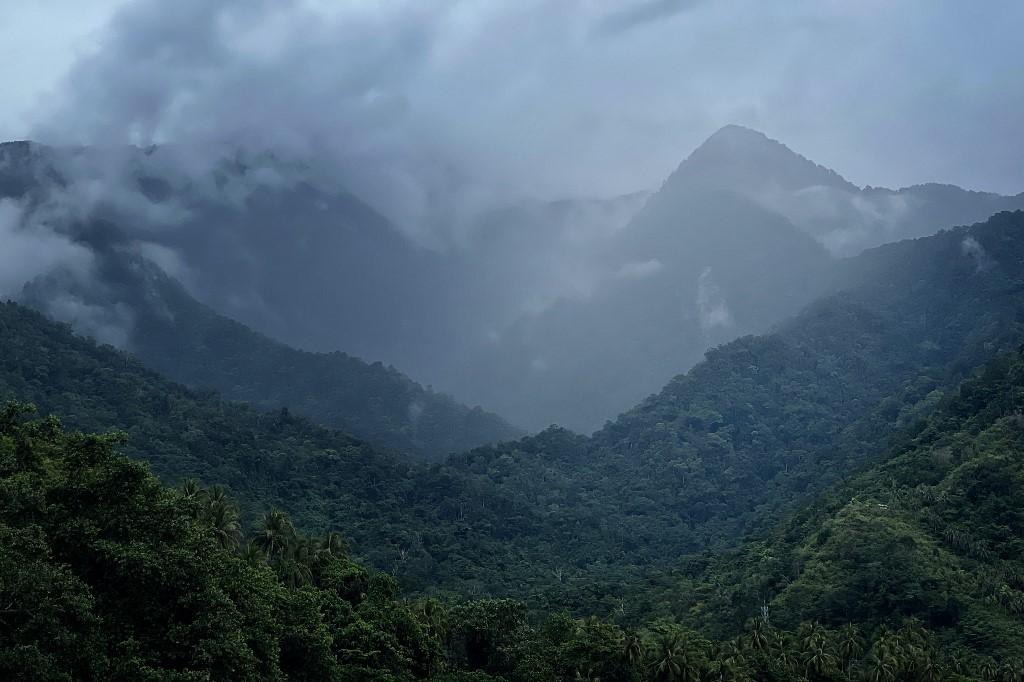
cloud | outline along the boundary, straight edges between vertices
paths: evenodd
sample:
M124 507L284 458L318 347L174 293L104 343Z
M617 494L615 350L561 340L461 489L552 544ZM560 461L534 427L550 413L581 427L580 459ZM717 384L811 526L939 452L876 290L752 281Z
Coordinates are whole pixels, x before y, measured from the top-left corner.
M597 23L597 32L601 34L612 35L623 32L648 23L672 17L688 10L700 4L704 0L647 0L609 13Z
M702 330L705 334L709 334L716 330L731 327L733 323L733 318L721 289L713 280L711 267L705 267L698 277L696 301L699 322Z
M961 249L963 254L974 261L977 272L984 272L991 268L994 264L994 262L982 245L973 236L969 235L964 237L961 243Z
M761 129L862 184L902 185L934 179L1007 192L1024 189L1024 141L1018 133L1018 114L1024 107L1024 53L1014 48L1024 9L1020 3L958 4L814 1L709 3L651 0L626 3L613 11L597 0L469 2L274 0L137 0L129 2L39 110L36 134L49 140L82 143L176 143L201 165L240 147L311 166L330 185L347 187L411 231L444 229L485 207L515 197L609 196L655 187L698 142L726 122Z
M88 250L50 228L24 209L21 204L9 199L2 199L0 203L0 290L0 298L14 298L19 295L25 283L59 269L65 269L84 274L92 266L92 255Z
M625 263L617 272L615 276L618 279L643 279L660 272L664 266L662 262L657 259L652 259L645 261Z

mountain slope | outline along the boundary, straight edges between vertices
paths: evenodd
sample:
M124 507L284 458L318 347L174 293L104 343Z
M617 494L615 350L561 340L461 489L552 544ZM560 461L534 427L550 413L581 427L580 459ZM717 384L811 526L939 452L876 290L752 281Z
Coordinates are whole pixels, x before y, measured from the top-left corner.
M995 670L1009 680L1024 670L1019 661L963 656L912 620L896 630L864 631L850 623L835 631L807 622L788 632L758 618L741 636L715 642L679 624L661 621L637 631L594 618L574 619L564 613L551 614L535 627L528 622L524 603L493 599L464 602L401 599L392 577L368 572L349 558L344 541L335 533L313 538L297 532L286 515L270 510L249 533L239 526L235 506L220 487L203 488L189 481L176 490L163 487L141 466L116 453L117 437L64 433L56 420L25 421L20 405L5 405L0 414L0 595L4 608L0 626L0 674L9 679L113 679L365 680L369 682L405 682L417 679L532 682L590 678L619 682L663 679L658 670L677 669L696 679L796 679L809 676L838 680L893 678L929 679L956 674L956 679L992 679Z
M139 253L138 245L111 225L99 224L79 230L79 239L89 243L94 262L89 278L83 279L57 272L27 284L20 300L59 319L69 320L79 329L102 338L105 329L116 328L122 343L153 369L195 388L217 389L230 399L246 401L261 409L292 408L311 419L373 443L428 459L440 459L452 452L521 436L521 432L491 413L461 405L448 396L429 391L391 367L368 363L344 353L317 354L292 349L221 315L195 300L183 287Z
M94 431L121 430L128 434L127 453L148 462L155 473L170 483L189 477L229 487L239 498L247 519L260 510L276 506L292 514L298 526L312 533L340 527L353 539L355 550L374 565L395 570L420 585L452 578L452 568L437 564L437 558L459 550L478 573L501 572L512 556L535 553L503 544L512 523L528 528L537 522L530 511L509 507L499 490L476 485L435 466L420 466L398 455L380 451L339 432L327 430L288 412L262 413L239 404L222 401L216 394L193 392L150 371L132 357L109 346L100 347L20 305L0 303L0 400L14 399L36 403L44 414L59 414L71 428ZM546 550L538 545L537 556Z
M648 584L633 606L645 618L675 615L718 636L738 631L766 605L773 623L784 629L806 619L833 626L855 621L865 628L896 625L910 617L938 633L945 646L959 646L1004 659L1024 656L1024 624L1021 620L1024 561L1021 544L1021 500L1024 495L1024 356L1017 350L992 361L943 399L940 406L928 419L917 420L897 434L889 450L810 505L733 552L716 557L693 557L678 569Z
M516 422L535 429L553 422L587 433L600 428L606 420L658 390L666 378L695 366L707 349L745 334L762 333L819 297L842 286L832 278L836 257L849 257L876 245L933 234L940 229L982 221L998 211L1024 208L1024 194L1014 197L966 191L951 186L925 185L902 189L860 188L756 131L729 125L714 134L679 165L625 227L610 233L603 243L593 286L537 312L528 312L469 357L465 378L454 372L453 392L489 406Z
M607 595L617 579L629 579L635 568L660 563L683 552L733 544L752 531L765 528L838 479L884 451L891 433L934 408L942 395L995 353L1016 346L1024 336L1024 213L998 214L986 223L879 249L847 264L848 289L817 302L770 335L740 339L709 352L706 360L589 439L571 438L551 430L539 438L474 451L450 460L452 465L501 486L511 498L549 510L552 523L577 530L563 554L578 561L552 590L572 602L574 589ZM991 264L983 269L964 243L976 243L990 254ZM595 574L613 581L595 585Z
M392 568L414 585L503 594L536 594L540 603L598 610L613 608L622 581L633 580L689 551L736 544L743 534L766 526L885 448L890 433L933 408L943 393L994 353L1020 343L1024 279L1024 213L998 215L987 223L880 249L848 264L849 290L819 302L769 336L743 338L711 352L705 362L589 440L555 428L518 442L478 449L451 458L447 466L422 467L398 461L344 437L284 414L264 415L168 384L113 349L99 349L13 304L5 308L3 395L36 401L47 411L65 415L72 425L93 429L123 427L132 437L132 452L151 459L156 472L173 481L186 474L229 485L251 505L278 505L292 512L302 528L345 527L374 565Z
M519 425L536 430L554 422L588 433L659 388L667 377L691 368L707 348L748 333L762 333L829 289L830 254L847 256L872 246L984 219L996 211L1024 207L1024 194L1013 198L930 184L897 190L857 187L756 131L727 125L694 151L655 193L608 200L535 203L511 200L507 208L454 217L443 226L395 225L366 203L305 167L285 164L271 157L233 156L212 161L210 151L179 148L54 148L28 143L0 144L0 197L14 197L32 220L81 244L81 224L112 224L138 252L157 263L212 309L295 347L324 351L340 349L359 357L384 361L467 402L488 406Z

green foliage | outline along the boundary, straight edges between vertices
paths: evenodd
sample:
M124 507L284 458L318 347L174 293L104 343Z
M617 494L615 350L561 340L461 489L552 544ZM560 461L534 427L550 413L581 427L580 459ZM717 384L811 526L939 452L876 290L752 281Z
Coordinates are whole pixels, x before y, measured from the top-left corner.
M931 635L913 623L895 632L879 631L866 655L859 633L805 624L792 633L778 632L762 621L737 640L714 643L674 623L661 623L636 634L595 618L576 619L562 612L533 627L523 604L508 599L444 604L435 600L403 601L391 576L368 573L351 560L336 535L316 539L296 533L289 519L276 510L268 512L249 543L225 543L222 508L234 505L218 487L204 488L189 480L177 489L164 488L144 467L116 453L120 437L65 433L54 419L24 422L19 415L29 407L11 404L0 413L0 674L6 679L191 680L195 679L400 680L417 679L528 682L551 680L660 681L770 679L843 679L840 666L874 665L909 677L927 669L944 672L951 663L933 646Z
M960 648L1009 662L1024 658L1024 545L1024 386L1024 354L1017 352L999 357L949 395L926 421L898 435L889 453L758 539L720 556L691 560L635 593L638 608L661 602L661 611L722 637L737 633L751 617L764 613L775 624L789 628L810 619L836 628L851 622L871 631L893 628L911 618L931 632L936 646L948 650ZM861 655L858 636L847 629L838 654L840 661ZM894 655L884 647L867 652L884 680Z
M230 400L244 401L261 410L277 410L286 407L321 424L344 431L379 447L395 449L417 459L440 460L450 453L522 436L522 432L492 413L462 405L450 397L425 388L394 368L378 362L368 363L342 352L314 353L294 349L223 316L196 300L177 282L150 263L118 248L97 247L97 275L105 284L73 291L75 296L95 305L130 311L132 329L125 331L131 351L148 367L192 388L218 391ZM27 285L22 300L44 311L49 300L73 285L59 278L52 282L44 278Z
M65 434L52 418L23 423L15 406L0 413L0 667L48 679L258 679L675 680L998 679L1014 679L1024 654L1024 515L1024 358L1012 352L973 372L984 360L1020 341L1024 214L998 216L987 224L877 251L849 264L846 275L862 284L816 305L769 336L745 338L709 353L707 361L590 439L555 428L516 443L474 450L433 466L413 464L282 411L265 414L172 384L110 348L99 348L13 303L0 306L0 396L30 398L77 429L103 431L118 425L123 435ZM331 528L343 528L356 555L396 575L421 598L405 602L397 579L362 568ZM969 235L991 255L983 268L961 248ZM169 491L119 447L180 488Z

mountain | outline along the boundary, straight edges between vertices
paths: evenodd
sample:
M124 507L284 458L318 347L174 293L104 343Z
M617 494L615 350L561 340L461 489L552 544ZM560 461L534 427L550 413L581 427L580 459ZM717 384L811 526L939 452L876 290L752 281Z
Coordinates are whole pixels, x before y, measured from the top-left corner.
M130 677L177 671L257 677L268 673L403 680L471 670L477 679L561 679L601 671L604 679L633 680L668 650L684 652L697 674L806 675L810 669L838 680L893 669L907 678L1019 668L1019 551L1010 538L1018 536L1023 358L1012 351L977 374L971 368L1021 340L1024 214L1016 212L926 239L884 247L856 259L845 275L858 287L819 302L771 336L742 338L710 354L706 362L590 440L554 429L515 444L467 452L446 466L415 466L284 412L265 414L166 382L123 353L88 341L14 303L0 306L0 397L29 397L78 428L124 428L129 452L173 482L190 475L225 483L238 495L252 543L231 549L244 534L221 490L187 483L171 492L113 451L119 439L63 434L53 420L22 424L11 407L0 413L0 592L9 611L0 626L0 668ZM271 505L290 509L300 529L344 531L375 565L392 568L414 587L533 595L529 608L551 612L563 604L621 619L640 612L646 624L638 633L607 622L555 614L531 628L525 605L505 600L399 602L393 581L361 570L334 537L304 538ZM687 549L736 544L743 529L768 533L723 555L699 554L671 574L660 571Z
M451 306L452 287L442 258L416 243L378 212L342 188L322 186L309 169L283 164L272 157L208 159L201 151L174 146L147 148L63 148L25 142L0 145L0 192L28 203L40 219L78 240L81 223L104 222L114 226L212 308L293 346L326 352L341 348L361 357L390 360L412 369L427 363Z
M739 549L716 557L694 556L636 593L634 606L643 618L676 616L717 636L743 631L745 622L764 606L773 624L787 629L808 618L833 627L854 621L864 629L895 625L910 617L939 635L942 646L966 648L1003 659L1024 656L1021 621L1022 567L1020 501L1024 491L1024 434L1020 417L1024 404L1024 356L1017 350L994 359L943 398L932 415L912 421L895 435L889 449L783 522L747 542Z
M999 214L985 223L880 248L844 263L845 289L816 302L769 335L744 337L710 351L705 360L587 440L553 429L523 441L481 449L450 459L450 463L483 481L498 482L512 500L549 510L551 523L576 530L564 548L565 572L551 593L574 604L574 589L613 600L616 581L635 579L637 568L655 565L681 553L727 546L785 516L805 501L885 450L890 434L931 411L944 395L996 352L1016 348L1022 338L1024 314L1024 212Z
M846 263L847 289L819 301L769 335L738 339L711 352L705 361L589 439L557 428L520 441L472 450L430 467L405 462L286 413L266 415L178 387L143 369L123 353L96 347L16 305L6 307L2 396L36 401L45 412L63 415L74 428L124 428L132 437L130 454L146 458L166 481L190 476L227 485L244 499L244 507L277 505L293 514L299 527L317 532L331 526L347 528L357 550L376 566L392 568L410 585L493 594L534 594L542 605L613 609L620 582L633 580L687 552L734 545L747 533L764 528L886 448L888 435L919 415L926 415L944 394L990 356L1021 342L1024 213L1005 213L982 224L875 250Z
M697 362L707 348L745 333L761 330L797 311L821 290L831 258L821 246L787 222L749 202L718 194L685 198L663 190L652 197L628 226L612 237L608 270L615 273L584 297L558 301L540 313L524 317L474 359L472 376L489 378L455 386L458 393L492 406L516 422L537 428L556 418L567 427L589 432L659 388L665 380Z
M313 169L265 156L230 155L211 161L210 152L171 146L151 148L53 148L27 143L0 144L0 195L15 198L31 220L80 244L79 225L105 222L124 234L138 254L152 260L213 310L294 347L382 361L467 402L487 406L517 425L536 430L555 422L588 433L660 388L666 379L693 366L708 348L749 333L762 333L836 286L832 281L833 260L878 245L984 219L995 212L1024 206L1024 194L1012 198L932 184L896 190L857 187L756 131L727 125L694 151L656 192L607 199L542 202L504 200L500 208L485 207L439 225L395 225L374 208ZM117 342L116 311L105 313L101 329Z
M446 556L462 550L471 564L490 564L475 571L484 574L514 563L513 556L536 556L550 550L540 545L527 551L504 541L518 522L527 528L536 523L533 512L506 506L500 491L468 481L441 467L418 464L399 454L378 449L342 433L322 428L286 409L265 413L237 403L227 402L211 391L193 392L154 373L126 353L73 334L66 326L47 321L42 315L14 303L0 304L0 343L5 351L0 362L0 402L14 399L33 402L44 415L60 415L70 428L104 432L117 428L127 434L126 454L147 462L161 479L172 484L189 477L225 486L239 497L244 519L250 520L261 510L276 507L290 512L299 528L318 533L330 528L344 528L356 552L375 566L398 570L408 580L419 585L442 583L438 570L452 577L451 567L437 564Z
M737 126L721 128L684 160L625 226L608 234L594 269L602 274L587 288L537 311L527 312L468 358L466 376L449 385L454 393L491 407L515 422L534 429L556 422L582 432L595 431L608 419L657 390L666 378L691 368L708 348L749 333L763 333L818 297L843 286L833 277L837 260L881 244L935 233L939 229L982 221L998 211L1024 207L1024 195L1008 197L934 185L891 190L858 187L759 132Z
M821 650L823 668L848 677L882 661L917 677L921 665L986 667L989 655L1011 667L1018 651L1016 545L995 539L1015 536L1020 358L1012 354L1024 338L1024 212L998 214L984 223L878 248L841 264L840 291L819 300L769 335L740 338L709 353L705 361L589 439L555 428L524 440L456 455L444 465L416 465L282 411L262 413L169 383L124 353L80 337L15 303L0 307L0 398L33 399L45 414L62 414L73 428L125 430L128 452L171 483L189 476L226 485L240 498L242 523L260 525L260 512L274 506L290 511L298 528L319 533L336 527L352 537L355 554L396 573L407 586L425 592L531 596L530 610L549 612L565 608L617 618L671 616L681 623L648 626L640 637L647 653L675 639L692 643L702 671L729 661L753 670L792 666L769 652ZM580 660L557 647L602 626L557 616L538 631L525 626L525 607L484 602L459 608L460 617L508 623L502 630L525 648L502 658L472 633L456 647L469 669L530 679L523 652L545 650L545 665ZM85 545L36 545L35 557L79 547L92 563L122 550L85 533ZM22 436L8 436L8 467L36 462ZM42 467L67 487L65 471L85 471L78 485L107 485L80 464ZM277 566L286 585L308 581L310 565L289 560ZM88 439L68 452L78 457L100 452ZM843 637L861 641L858 653L841 653ZM664 572L689 552L697 552L677 572ZM52 421L33 428L46 438L55 434ZM59 576L44 560L33 574ZM1001 353L1010 353L979 374L975 369ZM699 625L718 645L684 628ZM608 644L626 636L610 624ZM837 626L852 619L859 629L852 634ZM23 517L38 525L42 509ZM59 514L50 528L68 526ZM15 557L30 551L14 543Z
M271 509L250 529L241 528L233 501L218 487L204 488L189 480L177 489L164 488L146 469L116 452L117 437L64 432L56 419L26 421L17 403L0 410L0 592L5 608L0 627L0 673L10 679L294 679L392 681L512 680L517 682L595 678L617 682L664 679L663 670L678 671L681 679L797 679L804 676L841 680L898 676L902 678L1011 679L1022 672L1021 661L949 648L946 641L913 621L867 633L851 622L836 630L806 621L791 631L774 627L765 615L736 637L714 641L680 624L662 621L627 630L607 620L551 614L535 625L527 619L526 605L509 600L446 601L403 598L390 575L370 573L352 559L337 532L314 537L298 533L287 516Z
M344 431L369 442L426 459L440 460L449 453L522 436L522 432L491 413L462 405L446 395L426 389L392 367L362 361L343 352L317 353L295 350L223 316L193 298L180 284L140 254L129 241L115 235L107 245L91 242L96 260L91 278L85 283L57 276L40 278L26 286L21 300L60 319L70 316L59 307L70 300L90 311L120 311L124 327L125 345L150 368L194 388L219 390L228 399L244 401L260 409L289 408L320 423ZM70 315L72 322L90 332L90 317L81 321Z

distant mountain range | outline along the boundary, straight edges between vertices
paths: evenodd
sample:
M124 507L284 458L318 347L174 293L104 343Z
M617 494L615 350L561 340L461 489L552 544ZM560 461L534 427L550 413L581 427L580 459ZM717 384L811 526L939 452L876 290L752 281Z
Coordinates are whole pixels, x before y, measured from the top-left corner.
M452 388L457 394L488 405L517 423L534 428L553 422L587 432L659 388L667 377L684 371L699 361L708 348L745 334L766 331L819 296L843 284L835 278L841 257L882 243L931 234L943 228L980 221L1000 210L1024 207L1024 195L1005 197L932 184L898 190L858 189L834 172L815 164L755 131L731 125L717 132L683 162L626 226L608 235L600 257L603 279L585 294L569 296L539 313L524 315L492 345L480 348L469 364L469 375Z
M0 144L0 194L25 204L27 215L90 248L152 262L207 308L293 347L381 360L464 401L496 411L518 427L538 429L555 422L588 433L700 360L707 349L747 333L764 331L836 286L836 260L877 245L983 219L997 211L1024 206L1024 195L1008 197L931 184L895 190L857 187L755 131L729 125L711 136L654 192L604 200L521 203L483 212L433 239L415 239L353 195L268 158L231 159L201 171L190 169L188 154L178 148L58 149L27 143ZM175 339L156 312L127 308L117 285L52 273L31 289L33 304L84 331L131 348L177 379L269 405L276 399L203 367L224 364L193 361L190 368L172 366L166 352L147 354L142 339ZM515 429L441 425L454 436L380 441L381 428L359 429L358 420L325 399L323 381L294 374L294 389L274 393L305 413L386 445L432 453L508 437ZM420 416L420 401L407 396L384 409L391 424L402 410ZM212 360L216 344L201 347ZM344 392L362 384L352 378ZM190 349L177 357L200 357Z
M172 383L126 353L82 337L17 303L0 304L0 399L30 400L76 429L124 431L127 451L170 483L191 477L227 486L240 500L245 524L270 507L285 509L306 532L340 529L353 539L355 553L422 593L530 597L533 609L605 615L628 625L662 615L728 639L748 626L818 628L798 623L856 624L876 639L937 637L930 650L962 646L973 665L1021 656L1019 535L1022 366L1018 350L1024 337L1024 211L999 213L983 223L879 247L834 263L829 292L765 335L742 337L713 349L702 362L589 438L556 427L523 439L452 455L446 462L422 463L322 427L286 408L263 412ZM374 404L346 393L360 372L370 385L407 389L395 404L404 406L415 386L398 374L342 356L316 356L285 348L209 311L148 260L134 253L114 227L98 222L80 228L98 259L87 284L64 272L35 279L24 291L25 300L46 306L67 295L84 305L115 305L127 311L134 342L168 367L249 394L266 407L316 394L303 408L366 409L357 425L397 439L427 438ZM5 523L47 520L52 535L36 534L36 546L82 535L91 538L76 570L113 548L105 529L66 504L69 499L117 504L116 476L130 472L94 440L75 436L59 443L53 421L11 431L6 410L4 447ZM64 472L87 472L83 481L61 472L58 497L29 494L47 460ZM166 530L154 524L117 551L151 546ZM706 292L704 312L715 311L715 294ZM15 556L38 556L21 543ZM467 417L459 407L442 418ZM506 428L486 417L485 428Z

